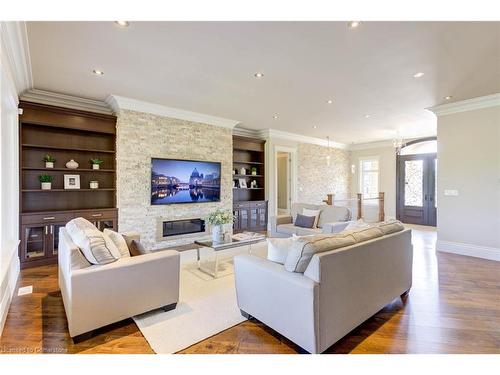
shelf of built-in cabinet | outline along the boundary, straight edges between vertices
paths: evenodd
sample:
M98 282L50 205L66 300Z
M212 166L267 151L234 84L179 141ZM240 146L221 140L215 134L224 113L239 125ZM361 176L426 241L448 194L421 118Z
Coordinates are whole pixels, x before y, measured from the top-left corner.
M261 190L265 188L241 188L235 187L232 189L237 190Z
M116 152L113 150L101 150L97 149L79 148L72 147L50 146L42 145L30 144L22 144L22 147L28 148L47 149L53 150L74 151L84 152L101 153L108 153L113 154Z
M46 168L40 167L42 168L32 167L22 167L22 170L43 171L49 172L52 171L76 172L97 172L112 173L116 171L113 169L96 169L88 168L90 169L82 168L73 169L65 168Z
M245 174L247 175L239 174L233 174L234 179L235 178L246 177L255 177L259 178L260 177L265 177L262 175L251 175Z
M263 162L247 161L233 161L233 164L250 164L261 165L265 164Z
M117 189L111 188L101 188L97 189L51 189L47 190L37 189L23 189L22 192L25 193L44 193L65 192L91 192L110 191L114 191Z

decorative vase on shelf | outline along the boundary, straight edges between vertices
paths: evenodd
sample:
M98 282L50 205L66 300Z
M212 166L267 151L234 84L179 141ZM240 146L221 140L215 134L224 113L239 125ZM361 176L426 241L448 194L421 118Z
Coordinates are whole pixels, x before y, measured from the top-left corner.
M213 226L212 227L212 241L216 243L220 243L224 241L223 225L215 225Z
M98 181L90 181L90 189L97 189L99 188L99 184Z
M52 162L45 162L45 168L54 168L54 163Z
M41 190L51 190L51 182L41 182Z
M79 165L75 160L72 159L66 163L66 168L71 169L76 169L80 166Z
M240 174L242 175L246 175L246 170L243 166L240 170Z

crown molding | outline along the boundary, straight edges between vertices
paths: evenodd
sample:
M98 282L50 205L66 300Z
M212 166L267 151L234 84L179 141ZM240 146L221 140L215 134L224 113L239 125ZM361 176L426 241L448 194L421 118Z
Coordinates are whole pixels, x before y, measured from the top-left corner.
M12 75L12 79L14 83L16 91L18 95L27 90L33 88L33 78L32 74L26 23L22 21L6 21L4 22L0 22L1 38L1 53L7 57L5 60Z
M21 100L40 104L50 105L72 109L87 111L109 115L113 114L113 112L106 102L67 95L58 93L35 89L31 89L23 93L20 97Z
M233 130L233 135L245 137L254 138L262 138L261 135L258 130L250 129L239 127L235 127Z
M158 115L173 118L212 125L232 129L239 123L239 121L217 117L205 114L169 107L163 105L151 103L130 98L123 97L115 95L109 95L105 102L117 113L121 110L130 110Z
M348 149L348 145L341 143L332 141L328 142L328 140L314 137L306 136L294 133L287 132L274 129L265 129L263 130L259 130L258 133L261 138L277 138L285 140L318 145L322 146L327 147L342 149Z
M349 145L349 150L353 151L369 149L384 148L389 147L393 148L393 141L391 140L381 140L383 141L378 141L372 142L353 144Z
M456 102L450 103L445 104L432 107L426 109L432 112L437 116L440 116L469 111L474 110L496 106L500 106L500 92L495 94L473 98Z

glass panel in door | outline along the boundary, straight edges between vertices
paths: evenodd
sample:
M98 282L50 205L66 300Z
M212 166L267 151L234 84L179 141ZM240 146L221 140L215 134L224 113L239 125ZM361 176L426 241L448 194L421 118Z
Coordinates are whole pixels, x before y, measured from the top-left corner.
M45 240L44 231L48 228L45 226L39 226L37 227L29 227L25 228L25 242L24 255L26 259L30 259L42 257L45 255Z
M424 199L423 184L424 160L406 160L404 166L405 179L404 184L404 205L407 206L418 207L422 207Z
M60 228L66 226L63 224L55 224L51 226L53 244L52 249L52 255L56 255L58 254L59 234L59 230Z

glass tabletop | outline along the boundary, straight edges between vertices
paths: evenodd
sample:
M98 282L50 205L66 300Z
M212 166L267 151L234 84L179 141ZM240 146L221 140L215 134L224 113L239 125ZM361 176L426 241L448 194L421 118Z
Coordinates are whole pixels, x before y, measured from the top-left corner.
M215 250L219 250L237 247L239 246L252 244L267 240L263 234L262 236L256 236L251 238L245 239L235 239L231 237L220 242L215 242L211 240L196 240L194 243L202 246L211 248Z

